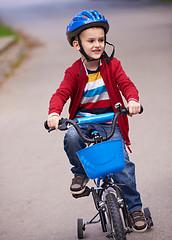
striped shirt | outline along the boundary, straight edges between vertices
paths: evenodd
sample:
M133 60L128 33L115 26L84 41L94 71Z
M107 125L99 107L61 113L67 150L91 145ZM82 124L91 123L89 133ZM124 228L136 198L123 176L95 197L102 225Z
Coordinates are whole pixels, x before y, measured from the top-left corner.
M100 73L99 69L96 71L91 71L87 70L88 72L88 81L85 87L80 103L78 110L76 114L76 117L80 117L89 116L97 114L107 113L109 112L113 112L113 110L109 97L107 90L102 77Z

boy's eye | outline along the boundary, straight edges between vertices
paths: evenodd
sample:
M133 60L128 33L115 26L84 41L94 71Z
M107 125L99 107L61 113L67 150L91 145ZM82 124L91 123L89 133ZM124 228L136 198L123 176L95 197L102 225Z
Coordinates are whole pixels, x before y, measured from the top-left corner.
M93 43L95 41L91 39L87 41L90 43ZM104 42L104 39L99 39L99 42Z

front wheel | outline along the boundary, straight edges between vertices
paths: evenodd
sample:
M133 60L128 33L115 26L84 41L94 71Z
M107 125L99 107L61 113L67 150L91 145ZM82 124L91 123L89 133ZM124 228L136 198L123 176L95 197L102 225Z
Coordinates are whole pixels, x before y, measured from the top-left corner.
M120 213L119 208L119 206L115 195L114 194L109 192L106 196L106 207L107 205L106 214L107 222L109 222L110 228L109 234L108 237L113 239L116 240L126 240L126 236L123 224Z

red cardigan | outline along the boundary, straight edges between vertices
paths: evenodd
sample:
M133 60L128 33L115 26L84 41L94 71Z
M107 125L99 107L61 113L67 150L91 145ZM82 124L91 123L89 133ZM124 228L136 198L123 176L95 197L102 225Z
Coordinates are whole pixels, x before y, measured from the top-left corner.
M62 111L64 105L70 97L71 100L69 110L69 118L73 119L80 103L81 98L86 84L88 80L88 76L87 75L84 66L80 78L76 75L80 73L82 62L79 58L72 66L66 70L64 78L56 92L53 95L50 101L49 114L53 113L57 113L60 115ZM106 86L114 112L116 113L115 104L119 102L124 106L124 105L120 91L125 98L127 102L132 99L139 101L138 91L135 86L132 82L127 76L121 66L120 61L115 58L113 58L109 65L106 62L102 60L102 64L100 66L100 72ZM126 143L126 145L130 145L129 135L128 137L129 127L128 120L127 116L121 115L118 119L118 123L122 134Z

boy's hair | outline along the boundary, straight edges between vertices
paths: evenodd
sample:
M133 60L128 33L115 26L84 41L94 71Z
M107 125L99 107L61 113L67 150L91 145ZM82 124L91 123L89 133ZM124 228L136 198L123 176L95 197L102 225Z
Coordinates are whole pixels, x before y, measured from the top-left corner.
M93 27L102 27L104 30L106 35L109 29L109 24L108 22L102 14L95 10L85 10L74 16L74 18L72 19L67 27L66 34L70 45L73 46L73 44L72 44L75 39L76 36L80 36L78 35L84 30Z

